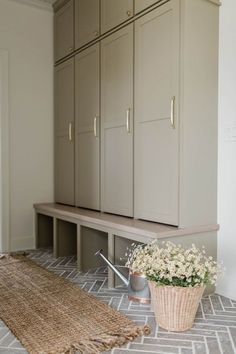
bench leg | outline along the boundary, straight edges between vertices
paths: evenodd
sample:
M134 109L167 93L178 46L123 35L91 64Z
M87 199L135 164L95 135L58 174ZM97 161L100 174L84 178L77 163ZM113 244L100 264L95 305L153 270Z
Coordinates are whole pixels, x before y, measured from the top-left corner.
M108 234L108 258L110 262L114 264L115 260L115 237L113 234L109 233ZM108 267L108 288L114 288L115 286L115 275L113 271Z
M81 225L79 224L77 224L77 268L78 272L82 270L82 260L81 245L81 241L82 237L81 232Z

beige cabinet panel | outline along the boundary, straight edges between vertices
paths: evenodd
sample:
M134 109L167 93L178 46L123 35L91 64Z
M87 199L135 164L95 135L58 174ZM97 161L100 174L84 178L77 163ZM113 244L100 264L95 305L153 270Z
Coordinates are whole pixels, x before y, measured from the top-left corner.
M135 24L135 137L135 217L149 220L177 225L178 221L178 61L178 19L176 15L175 2L171 1L137 20ZM174 122L174 127L172 126L171 115ZM171 101L174 95L176 101ZM171 114L172 107L173 117Z
M101 0L101 32L103 33L118 25L127 20L133 16L133 0Z
M74 205L74 143L69 141L68 140L68 136L57 136L55 143L55 198L56 202L70 205Z
M134 0L135 14L136 14L147 8L152 5L156 2L158 1L156 0Z
M133 216L133 25L129 25L121 30L106 38L101 43L101 121L102 125L101 132L101 204L102 211L128 216Z
M74 59L71 59L56 67L55 72L55 198L56 202L74 205L74 137L73 133L74 127Z
M99 36L100 32L99 17L99 0L76 0L75 3L75 49L79 48Z
M100 112L99 107L99 44L96 44L75 56L75 102L76 146L75 150L76 172L76 206L83 207L99 210L100 206L100 133L99 116Z
M74 48L74 4L73 0L68 1L62 8L55 13L54 20L54 38L55 62L73 52Z

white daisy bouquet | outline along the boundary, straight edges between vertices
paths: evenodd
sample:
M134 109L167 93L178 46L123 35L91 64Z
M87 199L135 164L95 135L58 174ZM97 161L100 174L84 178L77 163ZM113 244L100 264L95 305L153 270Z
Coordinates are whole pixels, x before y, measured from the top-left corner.
M155 241L146 245L138 245L132 244L131 248L126 255L128 257L126 265L132 272L137 272L145 275L148 279L157 283L157 285L188 287L204 286L208 284L215 284L219 276L223 271L223 266L212 259L214 258L206 255L205 248L199 249L194 244L189 248L185 248L180 245L177 245L171 242L162 242L161 247L158 241Z

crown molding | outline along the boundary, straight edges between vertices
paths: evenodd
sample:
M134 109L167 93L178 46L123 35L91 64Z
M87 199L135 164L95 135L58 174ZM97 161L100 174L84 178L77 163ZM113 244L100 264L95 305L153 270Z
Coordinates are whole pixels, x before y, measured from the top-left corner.
M22 4L34 7L48 11L52 12L53 10L53 4L54 0L10 0L8 1L13 1Z

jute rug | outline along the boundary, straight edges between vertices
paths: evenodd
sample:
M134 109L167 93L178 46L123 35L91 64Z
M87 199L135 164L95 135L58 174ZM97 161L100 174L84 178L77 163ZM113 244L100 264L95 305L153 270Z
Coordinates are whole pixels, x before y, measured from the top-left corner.
M102 352L110 349L115 346L120 346L140 335L149 334L149 326L140 327L136 325L122 314L99 301L93 296L87 293L74 284L50 272L23 256L5 256L0 259L0 317L20 341L29 353L36 354L51 354L72 353L76 352L90 354Z

